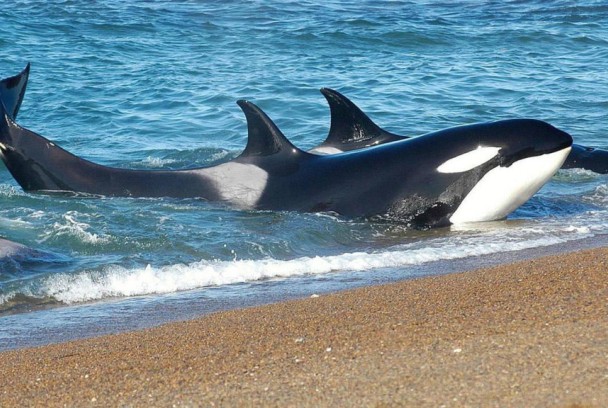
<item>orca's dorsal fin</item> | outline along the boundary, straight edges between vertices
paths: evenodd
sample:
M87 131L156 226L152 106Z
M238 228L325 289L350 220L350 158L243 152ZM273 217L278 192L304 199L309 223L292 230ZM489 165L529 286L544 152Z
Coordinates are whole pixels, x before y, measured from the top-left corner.
M403 139L407 137L393 134L384 130L377 125L356 105L349 99L337 91L327 88L323 88L320 90L329 103L331 116L331 122L329 134L327 138L319 147L334 147L342 151L351 150Z
M240 157L263 156L268 156L284 152L294 153L303 152L291 143L278 128L274 122L256 105L246 100L240 100L236 102L241 108L245 114L248 126L248 139L246 147Z
M0 80L0 99L4 105L7 113L13 121L17 116L18 112L24 97L29 76L30 68L30 62L19 74Z

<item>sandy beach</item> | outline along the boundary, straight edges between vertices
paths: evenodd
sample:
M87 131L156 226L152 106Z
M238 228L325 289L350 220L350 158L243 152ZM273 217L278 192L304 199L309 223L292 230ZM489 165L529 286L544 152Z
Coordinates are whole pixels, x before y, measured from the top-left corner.
M217 313L186 322L179 322L141 331L0 353L0 406L433 406L608 407L608 249L596 249L520 262L514 264L444 276L418 279L259 307Z

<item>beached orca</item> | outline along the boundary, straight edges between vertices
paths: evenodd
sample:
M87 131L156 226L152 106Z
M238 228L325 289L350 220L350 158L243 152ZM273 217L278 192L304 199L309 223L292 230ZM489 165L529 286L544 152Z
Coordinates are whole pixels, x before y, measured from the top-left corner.
M0 99L4 104L7 113L14 119L16 118L26 90L30 69L30 64L28 63L26 67L17 75L0 80Z
M321 155L305 152L292 145L266 114L252 103L242 100L237 102L246 115L248 127L248 142L242 154L229 162L205 168L160 171L114 168L93 163L69 153L45 138L16 124L2 107L0 114L0 156L15 179L27 191L50 192L64 191L106 196L155 197L197 197L243 209L286 210L309 212L327 211L353 217L385 216L403 221L417 227L433 227L451 223L502 219L532 196L559 168L571 150L572 138L566 133L542 121L526 119L510 120L462 126L339 154Z
M375 123L354 103L348 98L337 91L327 88L322 88L321 91L329 103L331 116L329 135L324 142L309 151L320 154L331 154L359 149L408 138L408 136L397 135L384 130ZM573 144L572 150L561 168L567 169L580 168L603 174L608 174L608 150L599 149Z

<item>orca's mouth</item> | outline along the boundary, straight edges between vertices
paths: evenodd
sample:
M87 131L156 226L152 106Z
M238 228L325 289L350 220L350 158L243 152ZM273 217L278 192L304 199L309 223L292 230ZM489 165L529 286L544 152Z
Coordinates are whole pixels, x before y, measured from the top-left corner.
M572 140L568 143L564 143L559 145L552 148L540 149L531 147L512 153L500 151L499 153L500 159L500 167L509 167L513 164L519 161L531 158L536 157L547 155L561 151L565 149L570 149L572 145Z
M540 156L540 155L553 153L555 151L551 151L537 152L535 148L530 147L516 152L505 152L501 150L499 153L500 158L499 163L499 167L510 167L515 163L522 160L533 157Z

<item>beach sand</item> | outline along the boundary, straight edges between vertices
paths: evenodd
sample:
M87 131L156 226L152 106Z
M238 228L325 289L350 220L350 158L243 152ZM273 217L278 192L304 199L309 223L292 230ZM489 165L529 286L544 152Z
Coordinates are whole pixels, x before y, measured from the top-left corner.
M173 323L146 330L0 353L0 407L27 406L433 406L608 407L608 249L595 249L474 271L365 288L265 306L217 313L190 321Z

